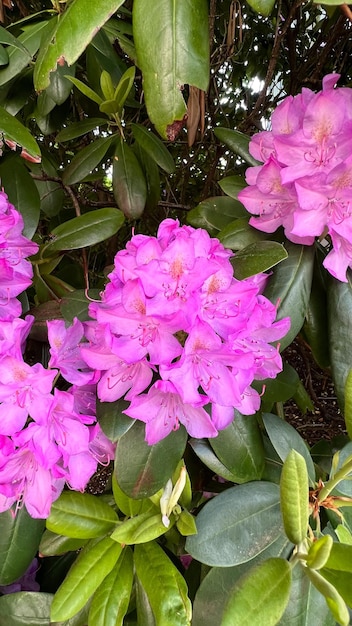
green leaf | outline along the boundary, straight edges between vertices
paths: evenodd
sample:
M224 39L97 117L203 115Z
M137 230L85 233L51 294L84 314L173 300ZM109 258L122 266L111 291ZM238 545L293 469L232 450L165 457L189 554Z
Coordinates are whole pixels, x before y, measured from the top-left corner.
M89 611L88 626L122 626L129 606L133 580L133 555L131 549L126 547L114 568L103 581L95 593Z
M60 304L60 310L64 318L67 322L72 323L74 318L76 317L81 321L86 321L90 319L88 312L89 303L93 300L100 300L99 296L100 292L98 289L91 289L87 291L78 289L61 299Z
M267 234L259 231L250 226L248 222L248 217L244 218L238 218L223 228L218 235L219 239L224 246L233 250L241 250L260 241L266 240Z
M291 567L287 561L277 558L272 558L254 567L238 581L224 610L221 626L252 626L260 615L261 626L275 626L283 614L289 599L291 583Z
M306 568L306 573L312 583L325 598L331 612L338 623L342 626L348 626L350 622L348 610L343 599L334 586L318 572L309 568Z
M264 16L269 16L271 12L275 5L275 0L247 0L247 2L251 7L254 11Z
M350 572L335 570L324 567L320 572L324 577L337 591L350 608L352 604L352 575Z
M339 405L343 409L345 400L344 397L346 380L351 367L352 339L352 276L348 271L347 276L348 282L344 283L335 279L328 280L328 312L329 334L329 344L332 374L336 393Z
M334 542L332 546L327 560L325 566L329 569L343 571L352 573L352 545Z
M237 176L229 176L222 179L218 183L223 192L227 195L235 199L237 199L239 193L246 185L244 177L235 175Z
M115 541L123 545L125 544L130 545L145 543L157 538L166 533L169 529L174 524L175 520L171 518L169 527L165 526L162 521L161 513L153 514L153 511L148 511L137 515L130 519L128 519L118 525L111 535L111 538Z
M111 76L110 75L106 70L103 70L100 77L100 84L101 90L105 99L108 100L114 100L114 91L115 93L114 87Z
M184 452L187 436L185 429L181 427L153 446L149 446L144 439L145 427L143 423L136 421L134 425L121 437L117 443L115 462L115 470L117 481L124 492L132 498L141 498L151 496L164 486L173 473Z
M306 538L307 534L309 514L309 488L306 461L296 450L292 449L288 454L283 465L280 483L280 493L281 509L285 531L288 538L293 544L300 544Z
M303 337L310 347L312 351L314 359L323 370L330 366L329 341L322 341L322 337L328 336L328 320L327 305L326 286L322 272L321 259L317 257L314 264L311 292L307 309L306 316L302 330Z
M150 542L135 547L134 556L136 575L148 598L156 624L171 626L190 626L191 620L191 604L187 594L187 587L184 578L156 542Z
M260 431L255 415L244 416L235 410L235 417L233 422L225 429L219 432L217 437L209 440L211 446L219 459L231 473L234 478L234 482L243 483L260 479L262 475L265 463L264 456L264 449Z
M132 123L131 127L134 136L136 140L147 154L159 165L159 167L169 174L173 173L175 169L175 165L174 160L162 141L152 132L147 130L143 125Z
M137 56L137 64L142 72L146 104L149 117L162 137L173 141L186 116L187 108L181 92L182 85L192 85L206 91L208 87L209 75L209 47L208 8L206 0L194 0L190 3L171 0L161 0L156 4L154 0L136 0L133 4L133 33Z
M130 66L126 71L121 78L113 94L113 98L117 103L120 110L122 110L129 95L132 89L135 77L135 66Z
M72 85L69 79L74 75L75 71L75 66L68 68L66 64L58 65L55 71L50 74L50 83L45 91L45 95L51 99L52 99L55 104L59 106L64 103L71 93Z
M97 399L97 417L100 425L104 433L111 441L115 442L133 426L135 420L124 414L123 411L129 406L129 402L121 398L116 401L110 402L102 402Z
M115 11L123 4L123 0L97 0L93 3L87 4L86 0L74 0L56 20L54 28L50 31L50 36L46 38L40 48L34 71L34 81L35 89L40 92L48 86L50 78L50 72L54 71L57 66L65 60L70 67L78 59L97 32ZM72 35L79 32L79 36Z
M158 205L161 197L161 184L159 168L156 162L152 159L149 156L137 142L132 145L132 149L136 155L139 162L142 168L147 187L147 195L145 209L149 211L154 211Z
M87 493L83 493L70 491L63 491L59 498L52 505L51 512L46 522L47 528L54 533L61 534L73 538L94 538L105 534L113 529L118 521L117 515L113 509L100 498Z
M82 539L75 539L56 534L46 529L42 537L39 547L39 551L42 555L47 556L59 556L71 551L77 551L86 544L88 540Z
M71 250L94 245L111 237L120 229L124 221L124 217L119 210L112 208L94 210L72 219L58 226L51 231L52 238L45 246L42 251L43 258L52 256L54 253L66 250Z
M34 519L29 516L24 506L17 511L16 516L11 508L0 514L0 585L7 585L12 583L24 574L37 552L41 536L45 527L45 521L40 519Z
M0 44L0 66L8 65L9 61L8 53L7 52L5 48Z
M216 474L227 480L232 482L236 482L236 478L228 469L224 464L220 462L216 455L214 453L210 445L207 440L199 439L190 439L189 443L197 456L209 469Z
M235 130L231 130L227 128L217 127L214 131L215 136L223 143L227 146L236 154L242 157L250 166L254 166L258 165L258 161L257 161L250 155L249 148L250 137L240 132Z
M100 106L102 104L103 100L96 92L87 85L80 80L72 76L67 75L69 76L65 77L84 95L91 100Z
M306 568L299 563L292 569L292 582L289 602L283 615L277 626L335 626L335 621L326 603L324 598L312 584L306 574Z
M53 597L52 594L41 592L17 592L0 597L0 626L48 626L50 622L50 609Z
M288 255L283 245L272 241L258 241L249 245L237 253L234 259L234 274L238 281L269 269L282 262Z
M1 184L4 188L8 196L9 200L21 214L24 220L24 227L23 234L29 238L33 237L38 225L40 210L40 199L38 190L22 159L15 157L10 157L0 162L0 174Z
M179 517L176 522L176 526L180 534L184 536L188 536L192 535L197 534L197 530L196 523L194 516L188 511L185 508L181 513Z
M71 185L75 183L80 182L96 168L103 159L112 143L115 139L114 135L106 137L99 137L86 146L73 157L70 163L63 172L62 180L65 185Z
M275 484L263 481L254 481L228 489L205 504L196 519L198 534L187 538L186 543L186 549L195 558L204 564L226 567L240 564L250 560L269 546L280 536L283 530L280 509L279 487Z
M35 139L27 128L17 119L8 113L4 108L0 106L0 130L4 135L5 139L13 141L27 151L30 155L36 159L40 159L40 149Z
M282 461L284 461L291 450L296 450L305 460L307 467L309 479L313 485L315 482L315 471L314 464L307 446L305 442L295 429L289 424L275 415L267 413L263 413L263 422L272 444Z
M207 230L211 236L215 236L236 218L246 218L248 221L248 214L244 207L240 202L226 196L216 196L201 202L196 208L191 210L187 215L187 221L196 228L203 228Z
M0 85L4 85L20 74L28 65L32 58L36 53L39 47L43 31L47 26L47 21L39 21L22 27L24 32L20 34L17 40L19 42L20 46L23 45L23 49L12 47L8 50L9 62L7 66L0 70Z
M291 324L290 329L286 336L280 340L281 349L286 348L293 340L301 329L304 322L307 311L310 295L312 280L314 260L314 250L313 246L303 246L287 243L288 258L274 268L273 273L265 290L265 296L269 298L274 304L278 304L277 320L290 316Z
M141 217L145 207L147 195L147 187L144 175L137 158L132 150L121 138L117 146L113 162L113 191L116 202L119 208L128 219L137 219Z
M104 579L111 571L118 560L122 550L121 546L108 537L96 541L90 542L82 551L70 569L68 574L56 593L53 600L51 608L51 622L63 621L68 619L77 613L86 603L92 595L98 588Z
M6 44L15 48L16 48L21 51L25 54L29 54L27 50L22 43L7 30L2 26L0 26L0 43L2 44Z
M326 535L316 539L312 544L309 549L306 562L307 566L312 569L318 570L325 566L329 557L331 550L333 546L333 540L330 535Z
M275 402L284 402L295 396L300 382L297 372L292 366L287 363L284 363L283 371L279 373L275 379L265 379L260 381L256 381L253 386L260 392L264 389L264 394L262 395L261 408L262 411L270 411Z
M88 118L78 122L74 122L65 128L64 128L57 134L56 139L57 142L63 142L68 141L87 134L93 130L108 123L108 120L101 118Z
M114 499L116 503L119 510L125 515L129 517L133 517L142 513L153 511L155 513L161 511L153 503L150 499L133 499L126 495L121 489L116 480L115 475L113 475L112 480L112 484Z
M344 412L344 416L346 427L347 432L350 439L352 439L352 369L350 369L347 376L345 386L345 397Z
M213 626L220 623L222 615L226 606L229 596L240 578L244 576L255 565L261 563L271 557L277 557L288 558L292 549L292 544L289 544L286 537L280 535L279 539L272 544L265 550L256 557L250 561L237 566L222 568L217 567L211 568L201 583L197 591L194 602L194 611L193 615L192 626ZM303 626L300 622L297 626Z

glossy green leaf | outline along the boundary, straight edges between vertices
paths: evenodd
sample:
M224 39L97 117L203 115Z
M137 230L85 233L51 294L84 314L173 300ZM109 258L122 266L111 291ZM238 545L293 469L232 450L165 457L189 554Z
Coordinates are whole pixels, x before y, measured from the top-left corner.
M205 504L196 519L198 534L187 538L186 543L186 549L195 558L201 562L210 565L228 567L249 561L264 550L276 540L283 531L280 509L279 487L275 484L263 481L254 481L228 489Z
M260 479L264 468L264 449L260 431L255 415L245 416L236 411L234 420L226 429L219 431L218 436L209 440L210 444L219 460L223 463L233 476L236 483L243 483Z
M59 498L53 503L50 514L46 522L47 528L54 533L61 534L73 538L93 538L98 537L112 530L115 526L118 520L117 515L113 509L100 498L91 494L69 491L63 491Z
M322 274L321 259L317 257L314 264L311 292L307 309L306 316L302 330L303 337L310 347L312 351L315 360L323 370L330 366L329 341L322 341L322 337L328 337L328 317L327 306L326 285Z
M162 522L161 513L154 514L152 511L139 514L130 519L126 520L117 526L111 535L111 538L115 541L123 545L125 544L130 545L145 543L164 535L176 520L170 520L170 526L166 527Z
M265 290L265 296L269 298L274 304L278 304L278 310L277 319L281 319L286 317L290 317L291 323L290 329L286 336L280 340L280 345L282 350L290 344L301 329L304 322L307 311L310 295L312 280L314 260L314 250L312 246L303 246L287 243L285 245L288 252L288 258L274 268L273 273Z
M264 16L269 16L273 9L275 5L275 0L247 0L248 3L255 12L260 14Z
M260 617L262 626L275 626L285 610L289 598L291 583L291 566L285 559L271 558L256 566L240 579L232 592L224 611L220 626L250 626Z
M108 150L115 138L113 135L108 137L99 137L86 146L73 157L70 163L63 172L62 178L65 185L71 185L81 181L88 175L98 166L105 156Z
M152 159L149 156L137 142L132 145L132 149L136 155L142 168L146 183L147 189L147 195L146 199L145 210L152 211L156 209L161 198L161 181L159 168L156 162Z
M246 185L244 177L235 175L237 176L229 176L222 179L218 183L223 192L227 195L235 199L237 199L239 193Z
M226 196L216 196L203 201L195 208L190 211L187 215L187 221L196 228L203 228L207 230L211 236L217 236L219 232L223 229L235 219L240 218L248 218L248 213L240 202Z
M106 537L97 541L87 544L70 569L68 574L56 593L53 600L51 608L51 621L55 622L67 620L78 612L86 603L92 595L98 588L105 578L111 571L117 562L122 550L121 546L108 537Z
M15 157L11 157L1 161L0 166L0 174L1 184L6 190L9 200L22 215L24 222L24 235L31 239L37 229L40 212L40 198L37 188L22 159Z
M121 626L124 622L124 617L128 609L131 595L133 579L133 554L130 548L126 547L123 551L115 567L103 581L95 593L89 611L88 626Z
M238 131L226 128L218 127L214 129L214 133L218 139L232 150L236 154L242 157L250 166L255 166L259 163L250 155L249 148L250 137ZM245 185L243 183L243 188Z
M117 480L121 488L130 497L139 498L148 497L154 494L164 486L173 473L184 452L187 436L185 429L181 427L153 446L149 446L145 440L145 425L137 420L134 425L121 437L117 443L115 462L115 471Z
M72 85L69 79L74 75L76 69L74 64L72 67L67 67L67 64L57 65L57 69L50 74L50 83L44 93L53 100L56 105L60 105L64 103L71 93Z
M50 622L50 609L53 597L52 594L41 592L23 592L25 591L5 595L0 598L0 626L49 626Z
M73 0L62 15L58 16L54 27L41 46L35 66L34 77L34 84L37 91L41 91L48 86L50 78L50 72L54 71L58 64L65 60L69 66L77 60L97 32L115 11L123 4L123 0L97 0L93 3L87 4L86 0ZM71 36L74 32L79 32L79 37Z
M125 515L129 517L133 517L142 513L149 512L153 511L155 513L160 512L160 508L156 507L151 500L146 498L138 500L131 498L124 493L118 484L115 475L113 475L112 480L112 484L114 499L119 510Z
M5 48L0 44L0 66L3 66L8 64L9 60L8 54Z
M100 425L104 433L111 441L115 442L131 428L135 421L122 412L129 406L129 402L121 398L113 402L101 402L97 398L97 417Z
M281 509L285 532L289 540L295 544L299 544L306 538L307 534L309 514L309 488L306 461L296 450L292 449L288 454L283 465L280 483L280 491Z
M54 253L66 250L71 250L94 245L107 239L115 234L123 224L124 220L123 214L119 210L112 208L94 210L72 219L58 226L51 231L52 238L45 246L42 252L43 257L51 257Z
M33 158L40 158L40 149L35 139L28 129L16 118L10 114L2 107L0 107L0 130L4 135L5 139L13 141L27 151Z
M215 567L211 569L203 579L197 592L194 601L192 626L212 626L219 624L230 594L240 578L244 576L252 567L272 557L288 558L292 549L292 544L289 543L286 537L280 535L279 539L272 544L265 550L256 557L250 561L236 566L223 568ZM302 624L298 624L295 626L302 626Z
M126 71L121 78L113 94L113 98L117 103L121 111L132 89L135 77L135 66L130 66Z
M236 482L236 478L228 469L224 464L220 462L218 458L214 453L210 445L207 440L199 439L190 439L189 443L197 456L209 469L226 480L233 482Z
M45 527L45 521L40 519L35 519L29 516L25 507L21 507L17 512L15 516L12 508L0 513L0 585L7 585L12 583L24 573L37 553L40 540Z
M244 218L238 218L226 226L219 232L218 237L222 244L227 248L234 250L241 250L257 242L265 240L267 238L267 234L259 231L250 226L248 222L248 217Z
M289 424L277 416L269 413L265 413L262 415L264 424L271 442L282 461L284 461L291 450L296 450L305 460L307 467L309 479L313 485L315 481L315 470L313 461L309 452L309 450L305 442L295 429Z
M261 411L270 411L275 402L284 402L295 396L299 385L299 378L295 369L287 363L284 363L283 371L279 373L275 379L265 379L254 384L256 389L262 394L261 407Z
M326 564L326 568L336 570L352 573L352 545L338 543L334 542L331 548Z
M327 6L327 7L332 6L338 6L343 4L342 0L324 0L323 4ZM316 2L317 4L317 0L313 0L315 4Z
M64 128L57 134L56 139L59 142L63 142L68 141L87 134L93 130L97 128L107 124L108 120L101 118L88 118L78 122L74 122L68 126Z
M147 195L147 187L144 175L137 158L132 150L121 138L117 146L113 162L113 190L115 199L118 206L125 216L129 219L138 219L142 214L145 207Z
M309 568L318 570L325 566L329 557L331 550L333 546L333 538L329 535L325 535L318 538L312 544L309 549L307 558L306 563Z
M72 551L76 552L78 550L87 543L88 539L83 539L71 538L61 535L54 533L46 529L42 536L39 547L39 551L42 555L47 556L59 556L68 552Z
M347 275L348 282L346 283L333 279L328 282L328 311L329 333L329 342L332 374L337 398L341 409L343 409L345 400L344 396L347 377L351 367L352 339L352 277L349 272Z
M103 96L106 100L113 100L114 98L114 91L115 93L114 87L111 76L110 75L106 70L103 70L100 77L100 85Z
M148 598L156 624L171 626L190 626L191 620L191 604L187 594L187 587L183 577L159 545L155 542L149 542L149 543L136 546L134 553L134 559L137 578L142 586Z
M87 291L78 289L73 292L65 296L60 302L60 310L64 318L67 322L72 323L74 318L76 317L81 321L86 321L90 319L88 308L91 301L100 301L100 291L97 289L91 289Z
M83 82L80 80L76 78L71 76L67 76L67 78L81 93L94 102L100 106L102 104L103 100L100 95L96 93L96 92Z
M196 523L194 516L188 511L184 509L181 513L179 517L176 522L176 526L181 535L186 536L197 534L197 530Z
M335 621L325 601L324 597L312 584L306 574L306 568L302 566L298 563L292 570L292 582L289 602L283 615L277 626L335 626Z
M23 45L23 49L12 47L8 50L9 62L7 66L0 70L0 85L4 85L20 74L28 65L32 58L36 53L39 47L43 31L47 26L47 21L44 20L23 26L23 31L17 39L20 45Z
M306 573L312 583L325 598L331 612L338 623L342 626L348 626L350 622L348 610L343 599L334 586L322 576L320 572L306 568Z
M345 386L345 391L344 416L346 427L347 432L350 439L352 439L352 369L350 369L347 376Z
M351 572L335 570L325 567L319 572L337 591L350 608L352 604L352 576Z
M269 269L282 262L288 255L283 245L277 242L269 241L258 241L249 245L237 252L234 261L234 274L238 281Z
M21 41L12 35L10 31L5 29L3 26L0 26L0 43L2 44L6 44L13 47L18 49L24 53L24 54L28 54L27 50L21 42Z
M142 125L133 123L131 126L133 134L136 140L147 154L158 164L161 169L170 174L174 172L175 168L175 163L170 153L167 149L164 144L153 132L149 131Z
M209 75L209 47L208 8L206 0L194 0L190 3L171 0L160 0L157 4L152 0L135 0L133 7L133 33L137 56L137 64L142 72L146 104L149 117L162 137L173 141L183 123L187 109L181 90L183 85L193 85L205 91L208 87Z

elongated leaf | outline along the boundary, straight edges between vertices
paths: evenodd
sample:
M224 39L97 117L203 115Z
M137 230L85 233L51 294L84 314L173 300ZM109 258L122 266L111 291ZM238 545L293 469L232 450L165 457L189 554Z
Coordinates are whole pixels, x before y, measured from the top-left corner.
M51 621L63 621L68 619L77 613L86 603L112 569L118 560L122 549L120 545L109 538L111 537L106 537L98 541L91 542L84 548L72 566L67 576L59 588L54 597L51 608Z
M44 531L39 547L40 553L45 556L58 556L66 553L72 551L76 552L78 550L87 543L88 540L84 539L75 539L66 537L62 535L59 535L48 530Z
M263 481L254 481L245 484L230 488L214 498L203 507L196 519L198 534L186 539L186 549L195 558L201 562L210 565L228 567L249 561L264 550L276 540L283 531L279 500L279 486Z
M4 134L5 138L15 142L27 151L30 155L36 159L40 159L40 149L35 139L26 127L21 124L21 122L11 115L2 107L0 107L0 131Z
M71 250L94 245L109 238L117 232L124 222L124 218L122 214L119 210L112 208L105 208L88 212L81 216L72 219L66 222L52 230L52 238L42 251L43 257L50 257L56 252L67 250Z
M87 4L86 0L74 0L60 17L58 16L55 26L49 36L41 46L35 66L34 77L34 84L37 91L41 91L47 87L49 83L50 72L54 71L58 64L65 60L69 66L77 60L97 32L115 11L123 4L123 0L100 0ZM71 36L74 32L79 32L79 36Z
M23 33L20 34L17 40L21 46L22 44L25 49L21 49L13 47L8 50L9 62L7 66L0 70L0 85L4 85L20 74L27 66L39 48L43 30L45 30L47 26L47 21L45 20L23 26Z
M118 441L120 437L126 433L133 425L135 421L122 412L129 406L129 402L121 398L113 402L100 402L97 398L97 417L100 425L103 431L109 439L114 442Z
M279 303L277 320L289 316L291 320L291 326L289 332L280 342L282 350L290 344L296 336L302 327L307 311L310 295L314 261L314 247L302 246L289 243L285 245L289 255L287 259L274 268L272 277L271 276L265 291L265 295L275 304Z
M309 479L314 485L315 479L315 471L314 464L305 441L301 437L293 427L289 424L275 415L267 413L263 413L263 421L271 442L282 461L284 461L289 453L292 449L296 450L305 460L307 467Z
M335 389L339 405L343 410L345 401L344 397L346 380L351 367L352 341L352 279L351 274L347 273L348 283L343 283L337 280L330 280L328 284L328 307L329 341L331 366Z
M209 47L208 12L206 0L194 0L190 3L171 0L160 0L157 4L152 0L135 0L133 7L133 33L137 56L137 63L142 72L146 104L149 116L161 136L173 141L183 123L187 109L181 90L184 84L192 85L206 91L208 87L209 75Z
M0 177L2 186L4 187L8 196L9 200L21 214L24 220L24 234L29 238L33 237L38 225L40 210L40 198L37 188L22 159L15 157L11 157L0 162Z
M66 168L63 173L63 181L65 185L71 185L81 181L97 167L104 157L115 137L113 135L108 137L99 137L79 152L73 157L71 163Z
M123 545L125 544L130 545L144 543L151 541L166 533L168 529L162 522L161 513L155 514L151 511L137 515L130 519L126 520L115 529L111 536L112 539ZM170 528L172 524L168 527Z
M236 478L228 469L218 458L214 453L210 445L207 440L199 439L190 439L189 443L197 456L204 464L217 475L227 480L232 482L236 482Z
M264 448L258 424L255 416L244 416L236 411L234 420L226 429L219 432L217 437L208 441L219 459L230 471L237 483L242 483L260 479L263 471L265 462L264 457Z
M247 575L240 579L234 589L228 602L223 615L221 626L251 626L259 616L263 626L275 626L285 610L289 598L291 583L291 568L288 562L283 559L271 558L250 570Z
M251 227L248 222L248 218L238 218L223 228L218 235L219 239L224 246L233 250L241 250L259 241L263 241L267 238L267 234L261 232Z
M122 626L124 617L128 609L132 589L133 577L133 555L131 549L126 547L114 568L101 584L95 593L89 611L88 626Z
M24 574L37 552L41 536L45 527L45 521L31 518L23 506L15 516L10 509L0 514L0 585L7 585L12 583L18 578Z
M349 607L352 603L352 574L349 572L335 570L324 567L319 573L334 587Z
M249 148L250 137L238 131L220 127L217 127L214 131L214 133L218 139L226 145L236 154L242 157L250 166L255 166L259 163L250 155Z
M335 587L317 571L306 568L306 573L312 583L325 598L328 605L336 621L342 626L348 626L350 622L348 610L341 596Z
M144 175L136 156L128 145L121 139L117 146L113 162L113 190L115 199L118 206L125 216L129 219L138 219L142 214L145 207L147 195L147 187Z
M0 626L47 626L50 622L50 609L53 597L52 594L41 592L17 592L0 597Z
M137 577L147 596L155 619L156 624L164 624L168 626L189 626L191 619L191 604L187 594L187 587L184 578L156 542L150 542L135 547L134 558L136 573Z
M196 228L203 228L207 230L211 236L217 236L219 232L232 222L237 218L244 218L248 219L248 214L243 206L240 202L225 196L216 196L201 202L196 208L191 210L187 216L187 221Z
M338 543L334 542L331 548L326 564L326 568L336 570L352 573L352 545Z
M115 475L113 475L112 480L112 484L114 499L116 503L119 510L125 515L129 517L133 517L140 514L148 511L152 511L155 513L160 512L160 508L159 508L149 499L141 499L139 500L131 498L124 493L119 486L116 480Z
M351 440L352 438L352 368L348 373L345 385L345 396L344 415L347 432Z
M308 525L309 511L309 490L307 468L305 460L300 454L293 449L288 454L283 465L280 484L280 490L281 510L286 534L289 540L295 544L299 544L306 538Z
M71 124L62 130L57 134L56 139L59 142L63 142L71 140L86 134L100 126L108 124L108 120L103 118L89 118L83 120L79 122L75 122Z
M115 462L115 470L117 481L122 489L131 497L139 498L148 497L154 494L165 485L167 481L172 475L183 454L187 438L187 432L181 427L157 444L149 446L144 439L144 432L145 428L143 423L137 421L120 439L117 444Z
M248 277L267 270L282 262L288 256L284 247L280 244L276 242L266 241L256 241L238 252L234 260L234 274L237 279L241 280Z
M121 112L129 95L132 89L135 77L135 67L133 66L128 68L121 78L114 92L112 97L117 103Z
M244 178L240 176L229 176L224 178L219 181L219 185L223 192L227 195L235 199L237 199L238 194L246 185Z
M28 52L22 43L7 30L2 26L0 26L0 43L9 45L20 50L25 54L28 54Z
M71 323L76 316L81 321L86 321L90 319L88 312L88 308L91 300L99 300L100 291L97 289L91 289L87 291L82 289L83 290L76 290L70 294L68 294L60 301L60 310L65 320Z
M111 507L98 497L89 494L69 491L64 491L58 499L53 503L50 515L46 523L48 529L55 533L64 535L68 537L85 539L98 537L112 530L115 526L118 520L116 513Z
M147 130L144 126L136 124L132 124L132 131L136 140L147 154L165 171L170 174L175 170L175 163L170 153L160 139L153 133Z
M328 337L328 320L327 301L326 286L322 273L321 260L317 258L314 264L311 293L307 309L305 321L302 330L303 337L309 345L312 351L315 360L323 370L330 366L329 341L322 341L322 337Z
M313 569L318 570L325 566L329 558L333 544L333 538L329 535L325 535L320 537L310 546L306 562L307 566Z

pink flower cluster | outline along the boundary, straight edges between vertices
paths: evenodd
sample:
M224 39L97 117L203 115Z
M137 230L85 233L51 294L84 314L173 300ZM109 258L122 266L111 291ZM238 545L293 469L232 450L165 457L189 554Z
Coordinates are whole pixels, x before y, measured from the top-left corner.
M5 193L0 192L0 231L1 235L0 254L0 429L0 512L7 510L16 503L16 508L25 505L31 517L45 518L49 515L51 504L60 494L66 482L74 489L83 490L88 480L96 470L98 460L108 462L114 453L114 446L102 434L99 426L95 424L94 406L91 393L82 394L82 390L73 386L66 391L52 390L59 373L57 369L46 369L39 363L29 365L24 358L26 341L34 320L29 314L25 319L20 319L21 305L16 296L31 284L33 266L24 258L37 252L38 246L22 235L23 225L22 217L9 202ZM57 346L61 342L55 329L65 322L52 322L51 333ZM92 374L84 380L92 385ZM55 353L49 366L55 367ZM68 374L65 369L61 375Z
M334 88L340 75L332 74L323 78L323 90L317 93L305 88L299 95L286 97L272 114L271 121L272 130L259 132L250 142L250 153L265 164L247 169L246 179L249 186L241 191L238 197L249 212L256 216L250 219L250 224L260 230L270 233L283 226L288 239L295 243L311 245L317 237L329 236L332 248L324 261L324 266L335 277L341 281L346 281L346 269L352 266L352 88Z
M276 307L261 294L267 276L260 275L240 281L233 278L233 268L229 259L232 253L204 230L179 225L178 221L167 219L161 223L156 237L134 235L126 248L116 254L114 268L109 277L110 281L102 294L102 301L90 303L90 315L95 321L85 323L86 343L81 343L80 352L83 361L98 374L97 394L101 401L112 402L123 397L130 402L125 414L146 423L146 439L149 444L155 444L183 424L192 437L214 437L234 419L234 407L244 414L253 414L260 406L260 395L251 385L253 381L274 377L283 368L278 348L270 345L285 335L289 327L288 318L275 323Z

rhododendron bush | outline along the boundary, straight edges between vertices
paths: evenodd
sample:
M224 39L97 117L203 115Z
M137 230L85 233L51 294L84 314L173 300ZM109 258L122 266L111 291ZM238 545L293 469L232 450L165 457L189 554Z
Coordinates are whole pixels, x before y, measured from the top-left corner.
M0 625L133 626L303 626L348 626L352 604L352 442L352 217L352 88L349 8L291 3L185 0L107 0L35 1L28 3L0 2L0 301ZM332 378L345 430L332 440L304 439L305 412L315 410L315 395L291 364L289 345L304 345L327 378ZM298 408L300 430L286 420L286 401Z

